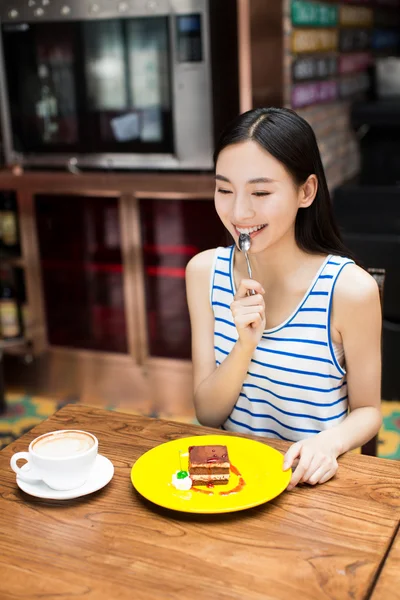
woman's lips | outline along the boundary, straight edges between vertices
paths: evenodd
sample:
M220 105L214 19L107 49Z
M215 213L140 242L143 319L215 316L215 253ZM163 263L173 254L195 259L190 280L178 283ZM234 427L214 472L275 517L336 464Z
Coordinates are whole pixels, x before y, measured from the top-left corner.
M266 224L260 229L256 231L251 233L252 234L248 234L252 240L255 237L265 229L269 226ZM236 234L239 238L240 234L240 233L236 227L237 226L234 226Z

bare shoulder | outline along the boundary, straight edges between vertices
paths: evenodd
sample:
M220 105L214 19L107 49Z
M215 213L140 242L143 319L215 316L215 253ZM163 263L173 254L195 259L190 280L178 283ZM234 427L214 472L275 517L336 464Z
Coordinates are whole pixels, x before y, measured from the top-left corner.
M191 258L187 265L187 270L192 272L193 271L198 273L200 271L207 270L207 268L211 268L215 255L216 249L209 249L204 251L197 254Z
M186 287L188 303L190 312L193 312L193 308L195 307L197 312L203 304L210 304L206 301L209 295L210 291L211 271L215 255L216 249L212 249L201 252L193 257L188 263L186 269Z
M196 277L200 277L202 278L210 275L212 265L214 260L216 249L210 249L199 253L192 257L188 263L186 267L186 277L191 279Z
M348 306L361 306L367 303L373 303L379 301L379 291L377 283L373 277L365 270L355 264L349 264L344 267L339 276L335 288L335 299L337 303L344 303Z
M366 271L354 264L348 264L343 269L338 277L335 287L333 298L332 333L334 341L339 342L348 341L349 337L355 335L354 339L361 340L361 331L376 331L376 339L379 339L379 332L381 327L382 313L378 285L374 278Z

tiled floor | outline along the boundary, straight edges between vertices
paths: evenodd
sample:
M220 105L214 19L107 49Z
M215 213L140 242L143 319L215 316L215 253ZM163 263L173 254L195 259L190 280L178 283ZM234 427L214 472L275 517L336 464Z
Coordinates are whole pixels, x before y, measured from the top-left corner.
M19 437L46 418L54 413L66 404L79 402L79 398L73 397L69 397L62 400L54 400L44 397L24 395L20 393L8 393L6 399L7 408L5 413L0 416L0 449ZM127 404L116 405L116 404L106 406L102 405L98 407L133 414L144 414L143 412L135 411ZM167 418L182 422L196 423L195 417L187 415L175 415ZM150 412L144 416L154 417L159 416ZM90 405L97 406L96 402L91 402Z
M79 402L79 398L66 398L60 401L41 397L32 397L10 392L7 396L7 410L0 418L0 448L12 442L44 419L53 414L65 404ZM382 408L384 420L379 436L378 455L381 457L400 460L400 402L382 402ZM115 405L101 406L106 409L130 413L136 413L127 405ZM171 419L183 422L196 422L193 416L172 415ZM158 416L153 413L146 416Z

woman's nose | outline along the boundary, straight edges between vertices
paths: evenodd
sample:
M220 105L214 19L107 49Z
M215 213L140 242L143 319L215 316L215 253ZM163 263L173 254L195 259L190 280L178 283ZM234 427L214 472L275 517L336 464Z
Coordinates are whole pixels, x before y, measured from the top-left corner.
M234 222L240 224L245 222L255 217L255 212L251 198L249 198L245 195L239 195L239 193L236 197L233 211L234 215Z

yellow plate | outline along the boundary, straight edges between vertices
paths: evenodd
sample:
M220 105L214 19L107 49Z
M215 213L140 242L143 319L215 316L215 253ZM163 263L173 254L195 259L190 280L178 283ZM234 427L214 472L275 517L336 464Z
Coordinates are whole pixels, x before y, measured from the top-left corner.
M131 474L132 484L143 497L160 506L179 511L195 513L224 513L247 509L264 503L278 496L287 486L291 477L291 470L283 471L283 454L261 442L239 437L219 435L206 435L178 439L160 445L143 454L132 467ZM214 445L221 444L227 446L230 462L239 472L245 483L239 491L224 495L220 492L230 492L239 486L240 476L231 471L229 483L209 489L205 486L198 487L202 492L192 490L179 492L171 483L173 473L180 469L179 458L179 451L181 452L182 468L188 471L188 447L194 445Z

